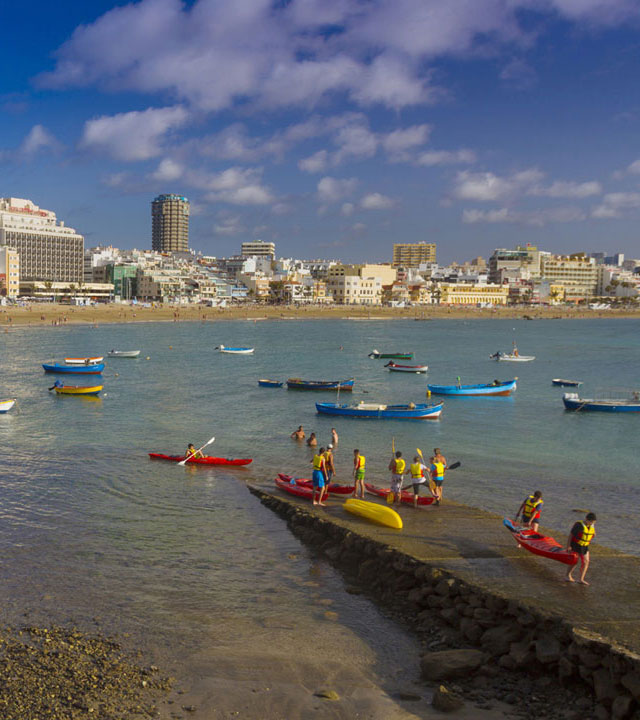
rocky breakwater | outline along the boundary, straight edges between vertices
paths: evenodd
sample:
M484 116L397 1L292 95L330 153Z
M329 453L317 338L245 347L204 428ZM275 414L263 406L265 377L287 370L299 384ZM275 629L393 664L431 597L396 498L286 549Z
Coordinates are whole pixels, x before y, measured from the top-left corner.
M523 715L584 720L590 718L625 720L640 717L640 656L605 636L577 626L567 617L539 606L533 596L517 597L511 592L488 589L479 572L477 582L467 567L457 572L449 559L444 563L426 561L396 547L394 542L374 538L375 532L341 517L319 513L301 503L251 487L262 503L284 518L296 536L322 554L344 573L348 591L368 594L420 634L425 649L421 660L422 678L435 683L447 682L434 693L434 706L447 712L460 708L460 696L480 707L490 707L492 699L506 702Z

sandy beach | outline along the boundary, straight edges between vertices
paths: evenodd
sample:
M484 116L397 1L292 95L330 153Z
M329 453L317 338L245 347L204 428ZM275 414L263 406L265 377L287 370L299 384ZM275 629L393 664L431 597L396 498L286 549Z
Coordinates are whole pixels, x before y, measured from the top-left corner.
M507 307L485 308L430 306L403 308L352 306L290 306L251 304L221 308L214 308L199 306L161 306L149 307L114 304L79 307L49 303L39 303L23 307L13 306L0 309L0 325L6 328L24 326L53 326L69 324L85 324L98 325L106 323L139 322L184 322L237 320L242 319L253 321L311 319L333 319L372 320L411 319L422 321L437 319L524 319L635 318L640 317L640 309L591 310L582 308L552 307Z

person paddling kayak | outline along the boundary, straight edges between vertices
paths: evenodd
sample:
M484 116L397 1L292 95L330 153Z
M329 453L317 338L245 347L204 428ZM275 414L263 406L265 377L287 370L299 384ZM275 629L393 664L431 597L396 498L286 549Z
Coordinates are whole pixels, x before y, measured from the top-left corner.
M195 449L193 443L189 443L187 450L185 454L185 459L199 459L205 457L201 451Z

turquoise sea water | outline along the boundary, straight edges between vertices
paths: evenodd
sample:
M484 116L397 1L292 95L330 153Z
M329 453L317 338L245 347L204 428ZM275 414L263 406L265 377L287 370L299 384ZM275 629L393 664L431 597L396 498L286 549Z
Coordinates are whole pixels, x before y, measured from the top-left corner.
M313 565L279 519L260 506L244 487L245 481L270 482L277 471L310 477L311 451L288 438L299 423L327 443L332 425L341 436L336 456L338 479L350 478L352 450L358 446L367 456L368 481L385 484L392 439L409 459L419 446L426 455L438 445L450 462L460 460L463 467L448 474L444 496L498 513L514 513L525 493L541 488L545 499L543 523L564 533L576 519L575 507L597 511L600 543L640 555L637 513L640 497L639 415L565 413L554 376L582 380L584 396L603 388L640 389L640 322L636 320L522 321L284 321L151 324L19 329L0 335L0 398L18 397L18 408L0 417L0 541L6 597L12 597L15 614L25 606L57 619L108 616L128 628L155 626L170 647L177 633L195 642L216 615L216 624L277 614L279 604L309 606L323 593L339 600L340 581L326 565ZM318 379L357 378L352 400L391 402L424 402L426 383L481 382L518 376L518 390L512 398L446 399L442 419L428 422L352 420L317 416L314 401L333 399L333 395L258 388L260 376L283 380L290 376ZM56 376L43 374L41 363L71 355L105 355L110 348L143 350L138 360L108 359L102 399L58 397L46 392ZM184 467L147 460L147 451L181 453L188 441L200 445L215 434L209 454L256 458L246 469ZM372 349L415 351L415 362L429 364L428 376L388 373L382 361L366 357ZM353 597L341 607L359 641L375 649L378 639L368 630L374 610ZM521 353L537 356L531 364L494 363L487 357L498 349L508 350L515 338ZM229 356L213 350L218 344L255 346L254 356ZM93 384L90 376L68 382ZM300 615L302 626L316 616ZM305 586L312 572L315 585Z

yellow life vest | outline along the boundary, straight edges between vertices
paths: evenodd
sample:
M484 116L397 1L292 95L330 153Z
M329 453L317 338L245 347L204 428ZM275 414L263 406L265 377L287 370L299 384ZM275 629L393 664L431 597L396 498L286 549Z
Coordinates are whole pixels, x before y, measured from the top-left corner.
M406 464L403 458L397 458L395 461L395 473L399 475L403 474L405 470Z
M583 522L581 522L582 527L582 531L579 538L573 538L576 543L581 546L585 547L589 546L590 543L595 535L595 526L588 526Z
M356 470L364 470L366 461L365 456L361 454L359 454L357 461Z
M525 500L525 504L523 510L523 515L527 518L531 517L535 512L539 506L543 504L543 499L536 499L532 494Z
M441 479L444 477L444 471L445 467L443 463L436 461L432 463L435 470L435 472L436 478Z
M410 472L412 478L417 479L423 477L421 462L417 462L410 465Z
M313 469L321 471L323 466L324 460L324 456L322 455L316 454L313 458Z

